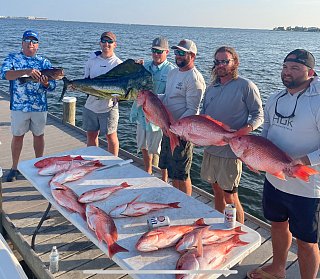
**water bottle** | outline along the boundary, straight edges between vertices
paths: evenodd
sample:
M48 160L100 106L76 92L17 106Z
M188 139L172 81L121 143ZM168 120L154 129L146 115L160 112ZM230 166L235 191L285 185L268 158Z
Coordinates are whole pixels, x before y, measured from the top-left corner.
M49 270L52 274L58 272L59 270L59 253L56 246L53 246L52 250L50 254L50 259Z

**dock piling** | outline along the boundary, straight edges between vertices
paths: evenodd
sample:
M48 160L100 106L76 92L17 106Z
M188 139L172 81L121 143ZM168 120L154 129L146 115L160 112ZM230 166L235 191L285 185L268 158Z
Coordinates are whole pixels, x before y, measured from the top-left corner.
M70 124L75 126L75 122L76 104L76 97L64 97L62 101L63 101L63 118L62 120L64 124L66 123L70 123Z

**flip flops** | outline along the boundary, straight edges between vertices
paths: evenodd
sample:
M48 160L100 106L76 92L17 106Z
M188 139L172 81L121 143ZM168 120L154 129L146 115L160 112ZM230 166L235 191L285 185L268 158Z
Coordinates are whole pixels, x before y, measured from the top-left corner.
M259 278L264 279L285 279L286 277L287 276L280 277L282 276L276 276L269 273L265 271L261 268L257 268L255 269L247 272L247 278L251 279L255 279L256 277L251 276L254 274L260 275L259 276Z

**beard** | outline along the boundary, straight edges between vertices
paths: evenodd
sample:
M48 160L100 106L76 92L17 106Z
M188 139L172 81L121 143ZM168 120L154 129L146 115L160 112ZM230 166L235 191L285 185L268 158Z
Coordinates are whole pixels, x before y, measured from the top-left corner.
M294 79L291 76L287 77L286 77L282 74L281 76L282 82L285 86L285 87L289 89L293 89L298 88L306 82L306 80L302 78Z
M189 61L185 60L187 59L182 60L178 60L176 57L175 61L178 67L181 68L182 68L188 65Z

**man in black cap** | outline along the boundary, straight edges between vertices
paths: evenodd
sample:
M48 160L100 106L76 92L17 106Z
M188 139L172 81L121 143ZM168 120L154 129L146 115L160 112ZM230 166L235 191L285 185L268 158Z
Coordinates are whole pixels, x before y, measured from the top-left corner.
M263 209L265 218L271 222L271 229L273 249L273 259L272 263L247 273L248 278L285 278L287 256L293 237L297 238L298 250L298 258L301 278L316 278L319 266L319 250L318 246L320 219L320 174L313 175L308 182L297 178L293 175L283 180L267 173L264 185L263 198ZM285 89L270 96L265 107L265 120L262 135L270 140L289 155L293 160L291 165L310 165L319 172L320 156L320 81L314 70L315 62L314 56L309 52L303 49L296 49L288 54L284 60L281 76Z

